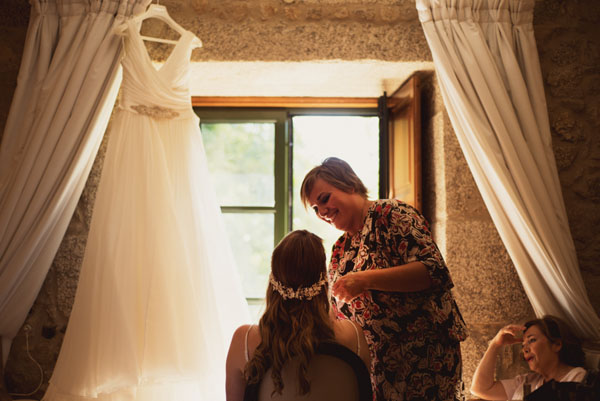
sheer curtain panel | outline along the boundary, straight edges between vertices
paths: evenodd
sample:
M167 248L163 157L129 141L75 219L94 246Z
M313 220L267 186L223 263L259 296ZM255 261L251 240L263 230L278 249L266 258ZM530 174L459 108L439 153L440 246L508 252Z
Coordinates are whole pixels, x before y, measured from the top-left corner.
M23 323L41 287L76 206L102 139L119 87L119 65L121 42L112 30L128 16L144 11L150 0L30 0L31 14L16 90L13 98L0 148L0 332L2 341L4 365L8 356L12 340Z
M417 0L416 4L423 29L430 48L447 111L470 169L497 229L512 259L527 295L537 315L554 314L569 321L580 336L591 341L600 341L600 320L591 305L581 276L564 205L554 157L540 66L532 24L534 0Z

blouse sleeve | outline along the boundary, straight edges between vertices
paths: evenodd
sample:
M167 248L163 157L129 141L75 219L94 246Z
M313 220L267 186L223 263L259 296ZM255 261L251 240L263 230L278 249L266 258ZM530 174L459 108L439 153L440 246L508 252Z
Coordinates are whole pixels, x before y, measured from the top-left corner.
M507 400L512 400L516 390L523 385L526 375L519 375L514 378L510 379L505 379L501 380L501 383L504 388L507 398Z
M392 210L390 214L390 244L399 255L404 255L404 263L419 261L423 263L428 271L433 287L449 288L453 286L447 267L439 250L433 239L428 227L426 219L414 209L408 206L404 207L401 206Z
M564 376L561 380L561 381L566 382L582 382L585 378L587 374L587 370L585 368L579 367L575 367Z

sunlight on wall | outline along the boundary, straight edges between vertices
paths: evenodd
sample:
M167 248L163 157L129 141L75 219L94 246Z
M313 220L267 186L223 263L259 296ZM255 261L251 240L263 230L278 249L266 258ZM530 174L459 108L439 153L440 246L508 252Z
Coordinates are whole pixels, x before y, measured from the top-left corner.
M192 62L192 74L191 95L196 96L296 96L319 97L380 97L385 90L390 94L416 70L433 70L433 62L386 62L375 60L344 61L340 60L329 60L325 61L293 62Z

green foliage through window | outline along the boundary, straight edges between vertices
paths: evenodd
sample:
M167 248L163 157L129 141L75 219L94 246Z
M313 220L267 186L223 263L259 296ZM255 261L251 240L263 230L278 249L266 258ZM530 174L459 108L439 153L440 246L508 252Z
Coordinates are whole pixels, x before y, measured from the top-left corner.
M200 116L202 136L209 169L221 208L229 238L250 307L256 319L260 316L268 279L272 249L286 233L294 229L307 229L322 237L328 254L334 242L342 233L319 220L310 209L305 210L299 199L299 189L305 174L328 156L340 157L349 163L368 188L370 197L376 198L379 191L379 120L374 110L335 111L228 109L197 109L196 113Z

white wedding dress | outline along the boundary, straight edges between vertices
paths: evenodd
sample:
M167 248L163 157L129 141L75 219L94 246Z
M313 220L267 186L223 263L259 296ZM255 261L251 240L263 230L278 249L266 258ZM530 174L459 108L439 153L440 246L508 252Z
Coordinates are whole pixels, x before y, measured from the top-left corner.
M60 353L44 401L102 400L216 401L225 399L225 362L227 349L234 329L250 320L234 261L223 226L222 218L209 175L197 117L192 110L188 85L194 36L191 32L184 33L161 68L155 69L136 26L130 20L124 32L123 77L119 107L113 121L74 304Z

